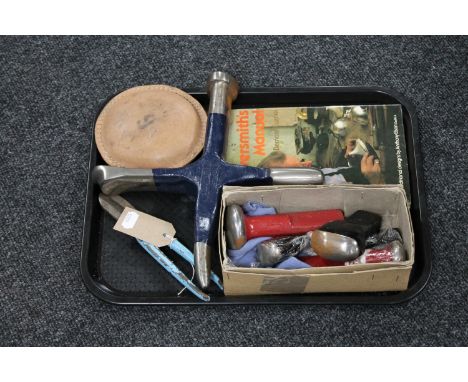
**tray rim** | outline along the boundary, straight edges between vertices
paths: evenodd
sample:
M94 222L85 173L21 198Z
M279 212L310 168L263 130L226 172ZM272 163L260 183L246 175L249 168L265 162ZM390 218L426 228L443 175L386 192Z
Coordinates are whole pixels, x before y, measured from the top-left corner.
M84 214L81 251L80 268L82 280L89 291L96 297L106 302L119 305L202 305L206 306L217 305L293 305L332 304L358 304L369 305L398 304L407 302L422 292L429 280L432 270L431 241L427 221L427 209L420 148L419 131L415 108L411 102L402 94L389 88L378 86L319 86L317 87L272 87L250 88L241 89L241 94L266 94L273 93L277 94L300 93L341 93L350 92L363 93L370 92L379 93L394 98L407 113L410 121L411 135L413 150L407 154L411 155L414 163L414 178L416 185L416 190L411 190L411 198L416 192L418 203L417 213L421 222L420 228L424 238L422 254L424 261L420 277L407 290L386 295L367 293L337 293L286 295L236 296L212 296L211 302L203 302L193 298L175 297L152 297L132 295L121 295L114 292L104 284L99 282L89 273L88 264L88 255L90 240L89 222L91 215L92 207L91 192L93 187L91 172L95 162L96 154L94 148L94 123L100 111L109 100L126 89L117 92L100 103L93 120L90 148L90 157L88 165L88 175ZM183 90L192 95L207 95L206 91L198 89Z

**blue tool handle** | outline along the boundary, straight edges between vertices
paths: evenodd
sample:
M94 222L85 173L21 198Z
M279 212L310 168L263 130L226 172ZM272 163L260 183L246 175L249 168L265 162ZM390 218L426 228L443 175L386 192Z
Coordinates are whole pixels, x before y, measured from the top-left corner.
M137 239L138 242L146 251L149 254L167 271L182 285L200 299L207 302L210 301L210 297L199 289L192 281L188 279L185 275L164 253L157 247L151 244L140 239Z
M258 168L246 166L231 165L221 161L212 160L211 162L204 157L198 161L197 166L202 168L200 171L203 175L203 181L198 181L198 192L196 202L195 227L195 242L200 242L205 243L210 246L213 244L219 213L219 206L223 185L258 185L271 184L272 180L267 169Z
M193 265L194 265L194 256L192 252L187 248L179 241L176 239L172 239L169 245L169 248L176 252L179 255L188 262ZM211 270L210 278L218 287L220 290L224 290L223 287L222 283L219 277L212 271Z

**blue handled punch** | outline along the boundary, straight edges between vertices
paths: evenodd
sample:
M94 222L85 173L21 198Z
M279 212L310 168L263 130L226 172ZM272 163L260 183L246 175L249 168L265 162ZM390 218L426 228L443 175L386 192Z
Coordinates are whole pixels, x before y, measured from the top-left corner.
M210 297L196 286L157 246L139 239L136 239L143 249L149 254L184 287L201 300L206 301L210 301ZM133 206L126 200L119 196L107 196L103 194L99 194L99 202L102 208L111 215L114 219L118 220L118 219L126 207L133 208ZM176 239L171 237L171 244L168 246L184 259L194 266L194 257L192 253ZM222 290L224 289L218 276L212 272L211 275L211 280Z

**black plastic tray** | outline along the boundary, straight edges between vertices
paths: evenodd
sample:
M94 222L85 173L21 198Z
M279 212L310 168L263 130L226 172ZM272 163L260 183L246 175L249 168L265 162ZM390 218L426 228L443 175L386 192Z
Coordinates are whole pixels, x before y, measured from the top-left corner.
M410 178L411 196L411 214L415 237L415 261L407 290L400 292L348 293L334 293L258 296L225 296L214 288L210 291L212 298L209 303L202 302L187 292L177 295L182 287L173 279L146 254L133 238L114 231L112 218L100 208L98 201L99 188L91 181L91 171L95 165L104 163L98 152L93 138L91 148L82 247L81 270L84 283L93 294L104 301L119 304L263 304L369 303L378 304L399 303L409 300L421 291L427 283L431 270L430 240L426 215L426 207L416 114L411 104L402 96L388 89L373 87L319 87L315 88L277 88L243 89L235 103L235 108L258 107L312 106L332 105L402 104ZM124 195L136 208L172 222L179 238L189 249L193 244L194 200L187 196L166 194L154 192L138 192ZM163 249L186 274L191 274L192 268L168 250ZM207 109L209 99L205 91L189 91ZM213 254L213 268L221 276L218 256ZM107 100L97 110L96 118Z

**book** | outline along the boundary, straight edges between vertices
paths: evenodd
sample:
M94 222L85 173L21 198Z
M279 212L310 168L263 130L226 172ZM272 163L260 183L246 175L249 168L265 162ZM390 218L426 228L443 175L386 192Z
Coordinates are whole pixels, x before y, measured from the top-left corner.
M229 118L224 153L224 160L230 163L248 166L267 167L316 167L323 170L326 184L352 183L357 184L399 184L403 186L410 201L409 174L401 104L390 105L360 105L305 107L264 108L252 109L232 109Z

